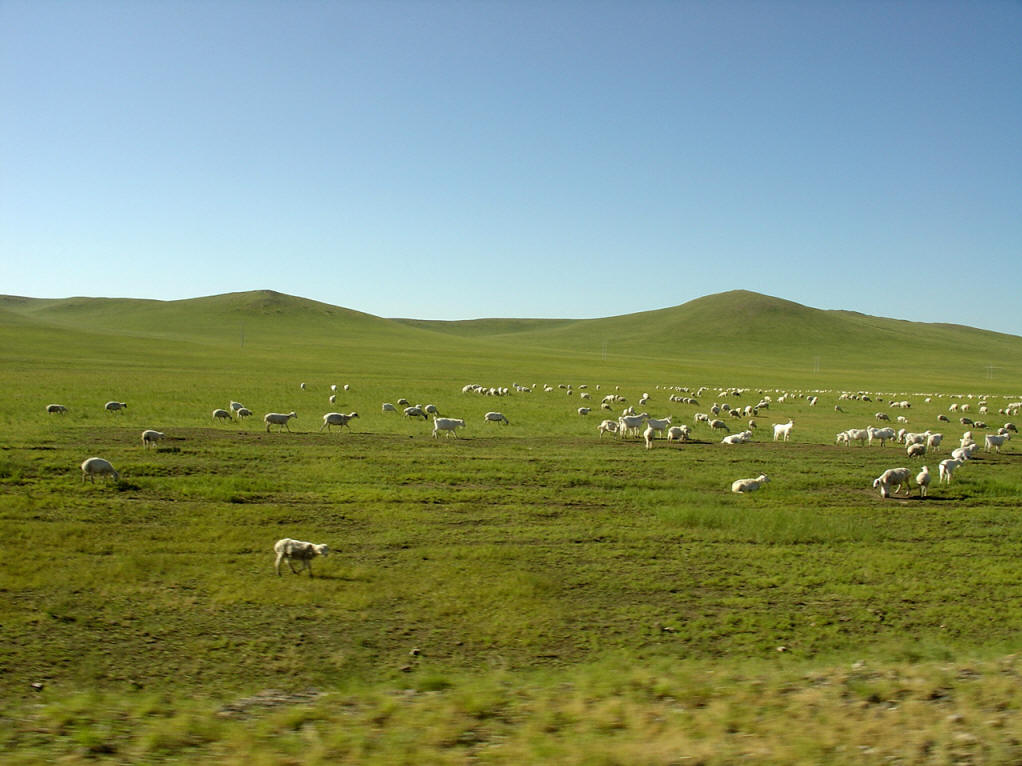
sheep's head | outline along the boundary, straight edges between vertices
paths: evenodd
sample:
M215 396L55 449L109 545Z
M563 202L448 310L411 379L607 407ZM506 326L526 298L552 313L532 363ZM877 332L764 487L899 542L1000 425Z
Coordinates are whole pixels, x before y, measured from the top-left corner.
M314 544L313 548L316 554L323 557L327 556L329 552L328 544Z

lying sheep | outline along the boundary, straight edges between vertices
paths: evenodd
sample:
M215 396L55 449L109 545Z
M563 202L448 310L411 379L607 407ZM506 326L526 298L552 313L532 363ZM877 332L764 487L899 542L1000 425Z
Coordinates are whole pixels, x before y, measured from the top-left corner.
M320 433L325 428L329 431L331 426L338 425L336 426L346 427L350 430L349 420L359 417L358 413L353 411L347 414L334 412L326 413L323 417L323 424L320 429Z
M307 569L311 578L313 574L311 567L311 560L318 556L327 556L329 552L328 545L295 540L288 538L284 538L275 542L274 549L276 554L275 571L279 577L281 561L287 561L289 567L293 573L299 574L303 568ZM296 560L299 564L299 568L296 572L293 564Z
M885 498L889 496L891 487L894 487L893 494L897 494L904 485L907 489L910 476L911 475L909 469L903 467L885 470L873 483L873 487L879 490L881 497Z
M766 474L761 474L755 478L740 479L733 482L730 489L734 493L745 493L758 490L762 485L768 482L768 478Z
M148 429L142 432L141 439L144 448L148 449L151 446L156 446L156 443L161 439L165 437L165 434L151 429Z
M83 483L87 479L94 483L96 475L111 477L115 480L119 480L119 475L110 462L100 457L90 457L84 461L81 465Z
M289 431L288 421L292 418L297 418L297 414L293 411L289 413L268 413L263 417L267 432L270 432L270 425L278 425L280 431L285 429Z

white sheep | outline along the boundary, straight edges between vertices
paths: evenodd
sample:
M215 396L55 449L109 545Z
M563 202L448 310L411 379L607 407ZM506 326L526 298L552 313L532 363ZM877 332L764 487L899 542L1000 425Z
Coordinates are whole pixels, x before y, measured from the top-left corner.
M916 477L916 482L920 490L920 497L925 497L927 493L931 478L928 467L924 465Z
M623 415L618 419L619 427L618 431L619 435L623 437L631 433L636 432L642 427L649 416L646 412L635 415Z
M926 445L928 450L933 452L938 451L943 439L943 433L927 432L927 436Z
M773 424L773 440L776 441L781 440L786 441L790 440L790 436L793 425L793 420L789 419L788 423L780 424Z
M892 440L896 439L896 433L893 428L889 427L879 428L871 427L867 429L869 436L869 442L871 446L874 440L879 440L881 447L885 446L887 440Z
M105 404L106 411L111 412L119 412L122 410L127 408L127 404L123 402L114 401L110 401Z
M392 403L388 402L383 402L381 409L382 412L397 412L396 406Z
M583 416L587 416L591 412L591 408L587 407L579 407L577 410L578 415Z
M438 434L441 430L445 432L445 437L452 434L458 439L456 429L465 426L465 421L462 419L442 417L435 417L432 434L433 438L438 438Z
M87 479L94 483L96 475L112 477L115 480L119 480L119 475L110 462L100 457L89 457L81 465L83 483Z
M323 424L320 429L320 433L325 428L329 431L331 426L338 425L336 426L346 427L350 430L349 420L359 417L357 412L353 412L347 414L335 412L326 413L323 417Z
M49 414L64 414L68 412L68 408L66 406L59 404L48 404L45 411Z
M300 574L303 569L307 569L311 578L313 575L311 567L311 560L318 556L327 556L330 548L325 544L317 544L284 538L275 542L274 551L276 555L275 566L276 574L280 576L280 566L282 561L286 561L293 574ZM293 562L299 562L299 567L296 571Z
M492 411L484 414L484 422L493 422L504 423L505 425L509 425L509 421L503 413Z
M690 431L689 427L685 424L680 426L671 426L667 431L667 441L687 441L689 437Z
M336 394L332 394L328 397L328 401L331 405L336 403Z
M908 457L918 457L924 455L926 452L926 445L923 443L915 443L908 445L906 451Z
M885 498L889 496L891 487L894 487L893 493L897 494L903 486L908 487L909 479L911 475L909 469L903 467L885 470L873 483L874 488L879 489L881 497Z
M751 440L753 435L751 431L744 431L736 434L730 434L722 439L721 443L730 445L743 444Z
M246 409L244 407L240 402L231 400L229 404L229 408L231 411L236 413L242 409Z
M671 426L671 417L667 417L661 419L647 418L647 427L653 428L654 432L664 432L667 428Z
M978 444L971 442L961 447L957 448L951 452L951 457L954 459L964 461L970 458L978 448Z
M730 429L728 425L722 420L718 419L714 419L708 422L709 427L713 430L722 430L726 432L730 433Z
M230 412L222 408L218 408L213 410L212 415L212 420L222 422L227 421L231 421L232 419Z
M428 416L419 406L407 406L403 411L404 416L409 417L422 417L424 421L428 421Z
M761 486L769 481L766 474L761 474L755 478L740 479L733 482L730 490L734 493L745 493L758 490Z
M950 485L953 472L965 462L962 459L951 458L940 461L939 468L939 483L946 483Z
M239 420L252 416L253 412L249 409L245 407L241 407L243 408L238 409L236 413Z
M151 445L155 447L157 442L161 439L165 437L165 434L151 429L147 429L141 433L141 439L144 448L148 449Z
M281 431L286 429L290 432L288 421L293 418L297 419L296 413L292 411L289 413L268 413L264 415L264 421L268 433L272 424L281 427L277 430Z
M992 448L999 453L1000 449L1006 442L1010 440L1010 434L987 434L985 437L984 446L984 450L989 452Z
M597 428L601 437L605 432L617 433L619 428L619 422L614 420L604 419Z
M656 431L657 430L648 425L643 432L643 438L645 443L645 447L647 450L652 448Z

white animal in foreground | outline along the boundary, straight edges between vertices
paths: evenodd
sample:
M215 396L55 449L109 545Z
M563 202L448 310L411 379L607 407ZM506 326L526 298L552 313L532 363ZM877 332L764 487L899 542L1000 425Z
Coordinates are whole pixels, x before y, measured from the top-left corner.
M745 493L758 490L762 485L768 482L768 478L766 474L761 474L755 478L740 479L733 482L730 489L734 493Z
M281 561L287 561L289 567L293 573L299 574L303 568L308 570L310 577L312 577L311 560L318 556L327 556L329 552L328 545L295 540L288 538L284 538L275 542L274 549L276 554L275 571L279 577ZM299 562L299 569L295 570L293 562Z
M928 467L924 465L916 477L916 482L920 490L920 497L925 497L927 493L931 478Z
M684 424L680 426L671 426L667 431L667 441L687 441L689 437L690 431L689 427Z
M452 434L457 438L456 428L465 427L465 423L464 419L435 417L432 434L433 438L438 438L438 434L441 430L445 432L445 437Z
M1010 438L1010 434L986 434L984 450L989 452L992 447L999 453L1000 449Z
M232 400L229 404L229 408L231 411L236 413L243 409L245 409L243 405L239 402Z
M110 462L100 457L89 457L81 465L83 477L83 483L87 478L94 483L96 476L112 476L114 480L119 480L119 475Z
M232 420L231 414L226 410L221 408L213 409L212 416L212 420L223 422Z
M587 416L591 412L591 408L587 407L579 407L577 410L578 415L583 416Z
M409 417L422 417L423 419L428 421L428 416L419 406L408 406L403 411L404 416Z
M645 444L645 447L647 450L652 448L656 432L656 429L649 425L648 424L643 432L643 436Z
M949 458L940 462L939 467L939 483L946 483L950 485L953 472L964 463L964 460Z
M320 429L320 433L325 428L330 429L330 427L335 425L350 428L349 422L351 419L359 417L357 412L352 412L347 414L334 412L326 413L323 417L323 424Z
M880 441L881 447L885 446L887 440L892 440L896 439L896 433L894 429L890 427L879 428L873 427L867 428L870 446L876 438Z
M729 435L724 437L721 441L722 444L734 445L737 444L744 444L751 440L753 435L751 431L745 431Z
M605 432L617 433L619 428L619 424L617 420L604 419L597 428L601 437Z
M503 413L493 411L485 413L484 422L501 422L509 426L509 421Z
M142 432L141 439L144 448L148 448L151 446L156 446L156 443L161 439L165 437L165 434L152 429L148 429Z
M114 401L110 401L105 404L105 409L109 412L118 412L122 410L127 408L127 404L123 402Z
M782 440L787 441L789 440L791 431L793 426L793 420L789 420L786 424L773 424L773 437L774 441Z
M66 406L59 404L51 404L46 407L46 412L49 414L64 414L69 410Z
M885 470L881 476L874 480L873 487L879 489L881 497L885 498L889 496L891 487L894 486L894 495L905 485L906 489L911 475L909 469L903 467Z
M292 418L297 418L297 414L293 411L289 413L267 413L263 419L268 433L271 425L278 425L281 431L285 429L289 431L288 421Z
M908 457L916 457L924 455L926 451L926 446L922 443L913 443L908 446L906 450Z

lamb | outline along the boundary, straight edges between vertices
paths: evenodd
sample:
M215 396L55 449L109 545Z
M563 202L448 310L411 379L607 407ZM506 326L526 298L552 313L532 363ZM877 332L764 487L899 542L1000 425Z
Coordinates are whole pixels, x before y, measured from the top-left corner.
M973 453L978 449L978 444L971 442L952 451L951 456L952 458L964 461L972 457Z
M148 429L142 432L141 439L144 448L148 449L151 446L156 446L156 443L161 439L165 437L165 434L151 429Z
M597 428L601 438L604 433L608 432L617 434L619 426L618 421L608 419L604 419Z
M1000 449L1010 438L1010 434L987 434L985 437L984 450L989 452L992 447L999 453Z
M647 419L647 426L652 428L657 432L665 431L671 424L671 417L668 417L660 419L655 419L651 418Z
M239 402L232 400L229 404L229 408L231 411L236 413L242 409L245 409L243 405Z
M292 418L298 419L296 413L292 411L289 413L267 413L264 417L267 432L270 432L270 425L276 425L280 426L279 431L286 429L290 432L288 421Z
M68 412L68 408L66 406L59 404L48 404L45 411L49 414L60 414L62 415Z
M428 421L428 416L419 406L408 406L403 410L403 414L407 417L422 417L424 421Z
M879 428L871 427L867 429L869 436L869 442L871 446L874 439L879 439L880 441L881 447L885 446L887 440L892 440L896 438L896 433L892 427Z
M636 415L623 415L618 419L619 427L618 431L619 435L624 436L631 432L637 432L639 428L643 426L645 422L649 417L647 413L643 413Z
M458 439L456 429L465 426L465 422L463 419L440 417L435 417L432 436L437 439L439 431L445 431L445 437L451 434Z
M927 435L926 445L928 450L933 451L937 451L937 449L942 443L943 434L939 433L934 433L928 432Z
M718 419L710 420L708 424L712 430L722 430L726 432L730 433L730 429L726 423L722 420Z
M587 407L579 407L577 410L578 415L583 416L587 416L591 412L591 408Z
M879 489L881 497L885 498L889 496L891 487L895 486L894 493L895 495L904 485L907 489L910 476L911 475L909 469L903 467L885 470L873 483L874 488Z
M275 566L276 574L280 576L280 566L282 561L286 561L293 574L300 574L303 569L307 569L311 578L313 574L311 567L311 560L318 556L327 556L330 548L325 544L317 544L284 538L275 542L274 549L276 555ZM296 572L293 562L299 562L299 567Z
M940 462L939 467L939 483L946 483L950 485L953 472L964 463L964 459L949 458Z
M730 445L743 444L751 440L752 436L752 431L744 431L736 434L730 434L722 439L720 443Z
M865 446L867 440L869 439L870 433L870 429L849 429L843 433L847 434L849 443L852 441L858 441L861 446Z
M647 426L643 432L643 436L645 444L647 450L652 448L656 431L652 426L647 425Z
M927 493L931 478L928 467L924 465L916 477L916 482L920 490L920 497L925 497Z
M392 403L388 402L384 402L381 408L382 412L397 412L396 406Z
M734 493L745 493L758 490L762 485L768 482L768 478L766 474L761 474L756 478L752 478L740 479L733 482L730 489Z
M251 410L245 407L241 407L243 408L238 409L236 413L239 420L249 417L253 414Z
M682 425L680 426L672 426L667 431L667 441L673 441L677 440L682 441L688 441L690 431L688 425Z
M122 410L127 408L127 404L123 402L114 401L110 401L105 404L105 409L109 412L118 412Z
M493 422L504 423L505 425L509 425L509 421L503 413L491 411L484 414L484 422Z
M349 420L359 417L357 412L354 411L348 414L333 412L328 413L323 416L323 424L320 429L320 433L326 427L328 431L334 425L346 427L350 430Z
M788 423L782 424L774 424L773 427L774 441L778 441L780 439L787 442L790 438L790 434L793 426L793 420L789 419Z
M212 420L222 422L232 420L231 414L226 410L221 408L213 409L212 416Z
M110 476L115 480L119 480L119 475L110 462L100 457L89 457L81 465L83 484L87 478L94 483L95 481L95 476Z
M924 455L926 451L926 445L922 443L914 443L909 445L908 446L906 451L908 457L916 457Z

